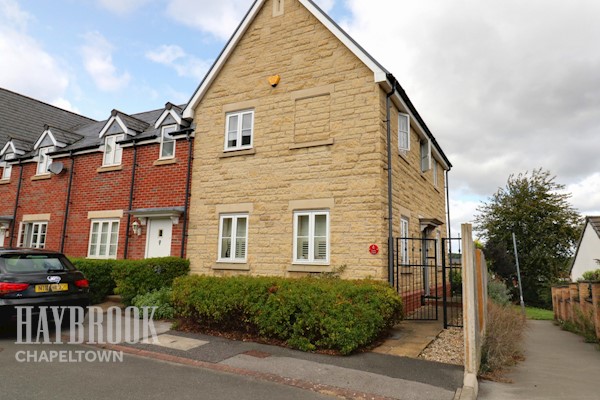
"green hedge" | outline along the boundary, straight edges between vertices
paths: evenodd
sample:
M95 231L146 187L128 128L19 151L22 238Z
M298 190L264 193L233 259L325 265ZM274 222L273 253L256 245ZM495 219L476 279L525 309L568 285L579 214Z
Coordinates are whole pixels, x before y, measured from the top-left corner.
M347 354L370 344L384 332L402 319L402 301L396 292L384 283L372 281L352 281L336 279L316 279L312 278L292 279L269 277L227 277L187 276L176 279L173 283L173 302L177 316L184 322L195 324L201 327L229 331L245 331L266 338L281 340L291 347L307 351L319 349L331 349Z
M102 260L79 258L72 258L70 260L78 270L82 271L88 280L90 287L90 300L92 304L97 304L103 302L106 296L113 293L116 285L112 275L113 270L118 260Z
M120 260L114 266L112 275L116 284L115 293L121 295L122 300L125 305L131 305L133 298L140 294L144 294L170 286L176 277L187 275L189 272L189 260L173 257L165 257L163 258L154 258L139 260Z

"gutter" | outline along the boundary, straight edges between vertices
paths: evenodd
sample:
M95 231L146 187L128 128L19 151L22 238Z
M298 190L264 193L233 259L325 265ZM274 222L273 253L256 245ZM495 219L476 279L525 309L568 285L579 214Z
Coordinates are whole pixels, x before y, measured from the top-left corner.
M71 163L69 179L68 184L68 188L66 201L64 218L61 238L60 251L62 254L64 251L64 247L66 236L67 224L69 212L70 205L70 201L74 171L74 157L72 151L70 153Z
M387 141L387 172L388 194L388 272L388 282L392 288L394 285L394 249L393 226L392 181L392 160L391 137L391 111L390 113L391 103L390 99L395 92L394 82L392 82L392 91L386 95L386 119Z
M132 207L134 191L135 179L137 163L137 146L134 141L133 146L134 151L133 153L132 172L130 188L129 201L128 210L131 211ZM127 213L126 231L124 249L124 254L123 258L127 259L128 254L129 236L129 232L131 220L131 213Z
M14 209L13 216L13 222L11 228L11 235L9 243L9 247L13 248L14 231L16 223L16 219L19 201L21 185L22 184L23 166L21 161L19 158L19 162L20 170L18 183Z
M180 253L180 258L184 258L185 254L187 238L188 234L187 230L188 228L188 216L191 182L190 180L193 157L193 150L191 138L189 133L194 130L192 128L188 128L186 135L186 139L188 143L188 160L187 165L186 184L183 216L182 239Z

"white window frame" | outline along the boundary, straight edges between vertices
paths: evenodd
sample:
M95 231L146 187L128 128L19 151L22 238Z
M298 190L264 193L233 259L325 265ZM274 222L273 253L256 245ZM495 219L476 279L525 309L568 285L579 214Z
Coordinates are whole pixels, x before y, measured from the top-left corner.
M161 128L160 143L160 148L159 159L171 159L175 158L176 144L176 140L173 138L165 138L165 135L168 135L173 132L177 131L177 127L176 123L171 125L166 125ZM173 147L172 154L168 155L163 154L164 150L164 143L173 143Z
M38 160L36 172L36 175L45 175L49 174L48 168L51 162L51 158L46 154L52 151L53 147L49 146L47 147L43 147L39 148L38 153Z
M1 179L2 180L9 180L11 176L12 166L12 165L8 163L4 163Z
M410 151L410 116L407 114L399 112L398 115L398 149L401 154L405 154L406 152ZM401 123L404 119L406 122L406 129L401 129L402 124Z
M425 172L431 169L431 143L429 139L422 139L420 145L420 164L421 172Z
M244 110L226 113L225 118L226 122L225 125L225 132L224 151L231 151L249 149L253 148L254 124L254 109L248 109ZM242 123L244 115L250 115L252 119L250 131L250 143L246 145L242 145ZM230 127L230 122L231 118L237 116L238 118L237 126L235 127L236 139L236 146L229 146L228 142L230 129L233 131L234 127Z
M124 139L125 134L118 134L116 135L110 135L105 137L104 151L103 158L103 166L116 166L121 165L122 161L122 156L123 150L121 146L117 142ZM112 149L113 149L109 154L109 146L113 146Z
M218 249L218 255L217 262L236 263L247 263L249 230L249 215L246 213L240 213L238 214L224 214L220 215L219 224ZM245 239L244 257L242 258L236 257L236 251L238 243L237 229L238 225L238 220L245 219L246 221L246 236L242 239ZM231 219L232 221L230 241L231 239L230 253L229 257L222 257L223 230L223 226L226 219Z
M120 225L120 219L106 219L92 219L90 225L90 231L88 245L88 258L97 259L116 259L118 254L119 233ZM107 240L105 244L105 253L100 253L101 243L101 238L102 226L107 223ZM110 255L111 240L114 234L116 234L116 238L114 254ZM98 228L96 242L92 244L94 225L97 224ZM95 245L95 250L92 254L92 246ZM116 230L112 228L116 222Z
M294 211L293 230L293 264L329 265L330 261L330 249L331 245L330 240L330 210L303 210L303 211ZM319 215L326 215L326 252L325 259L315 259L315 253L314 243L315 235L315 217ZM308 243L308 259L301 259L297 258L298 250L298 222L301 216L309 216Z
M400 256L401 264L405 265L409 263L408 243L409 233L409 218L405 217L406 216L401 216L400 221L400 242L399 240L400 249L398 249Z
M434 159L432 159L432 165L433 183L434 187L436 187L437 188L439 183L438 178L438 162Z
M19 233L17 242L19 247L36 248L44 249L48 233L48 221L29 221L25 222L21 222L19 228ZM34 235L36 235L36 238L34 242Z

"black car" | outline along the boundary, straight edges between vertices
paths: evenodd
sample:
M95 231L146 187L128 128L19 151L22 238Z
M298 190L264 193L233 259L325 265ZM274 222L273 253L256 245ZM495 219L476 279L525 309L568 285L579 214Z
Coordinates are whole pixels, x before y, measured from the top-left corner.
M0 323L5 323L17 317L15 306L35 306L32 313L35 314L38 306L76 306L85 307L89 305L89 283L82 272L78 271L66 257L61 253L37 249L16 249L0 248Z

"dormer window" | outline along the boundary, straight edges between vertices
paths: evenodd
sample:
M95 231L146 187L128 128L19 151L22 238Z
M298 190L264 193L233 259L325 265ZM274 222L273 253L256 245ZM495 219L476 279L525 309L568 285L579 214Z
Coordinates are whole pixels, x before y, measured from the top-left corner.
M167 159L174 158L175 154L175 147L176 143L171 134L177 130L177 125L169 125L161 128L160 149L160 159Z
M105 141L105 145L103 162L103 166L111 166L120 165L122 160L122 148L117 142L124 139L124 134L114 135L106 136Z
M51 158L47 154L54 149L51 147L43 147L38 150L38 161L36 175L45 175L49 173L48 168L51 162Z

